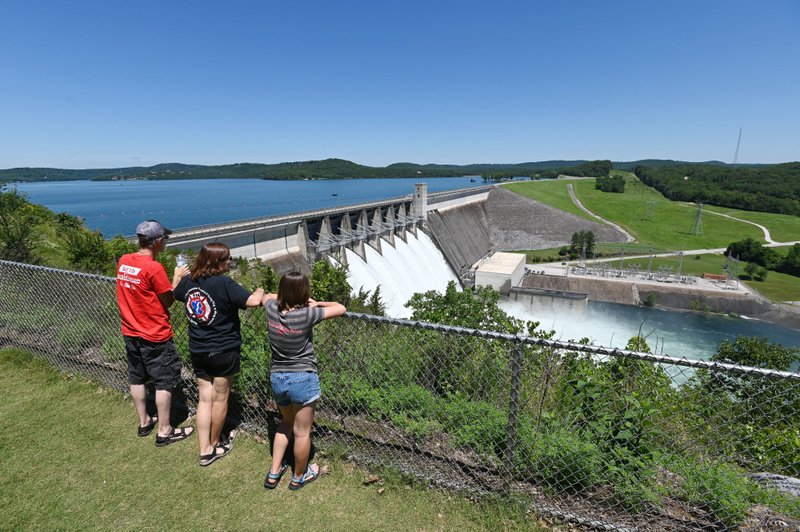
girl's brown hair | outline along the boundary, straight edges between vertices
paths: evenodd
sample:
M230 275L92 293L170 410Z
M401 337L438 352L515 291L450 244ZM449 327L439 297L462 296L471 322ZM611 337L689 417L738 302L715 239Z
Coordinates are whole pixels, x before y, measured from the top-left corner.
M224 243L210 243L204 245L198 254L190 270L190 275L192 280L196 280L201 277L208 277L221 274L226 272L229 260L231 259L230 250Z
M310 283L307 276L297 271L293 271L281 277L278 288L277 297L278 310L287 311L293 308L306 306L310 297Z

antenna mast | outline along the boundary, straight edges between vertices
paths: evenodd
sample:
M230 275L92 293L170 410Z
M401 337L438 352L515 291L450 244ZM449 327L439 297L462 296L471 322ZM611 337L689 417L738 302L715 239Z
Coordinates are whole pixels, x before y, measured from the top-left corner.
M735 165L738 163L738 158L741 139L742 133L742 129L743 129L740 125L740 129L735 153L732 164Z

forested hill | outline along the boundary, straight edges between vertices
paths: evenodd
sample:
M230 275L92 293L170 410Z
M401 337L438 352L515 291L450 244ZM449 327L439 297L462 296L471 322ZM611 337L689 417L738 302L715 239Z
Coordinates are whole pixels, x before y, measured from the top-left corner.
M355 178L423 177L442 177L504 173L516 176L536 175L542 172L573 168L588 162L584 160L557 160L511 164L477 164L461 165L427 164L423 165L407 162L396 163L385 167L371 167L340 159L327 159L315 161L289 162L274 164L244 163L212 166L171 163L145 167L135 167L108 169L17 168L0 170L0 182L22 181L26 182L41 181L137 179L201 179L224 178L281 179L332 179ZM679 161L655 160L613 163L614 168L630 170L639 165L654 167L693 164ZM725 164L714 162L706 164Z
M528 175L540 170L572 166L582 161L550 161L513 164L483 164L461 165L419 164L402 162L383 167L371 167L340 159L327 159L316 161L288 162L273 164L243 163L210 166L173 163L161 164L150 167L135 167L112 169L69 170L48 168L20 168L0 170L0 181L108 180L123 179L213 179L218 178L245 179L327 179L413 177L446 177L468 175L480 175L487 172L504 171L520 175Z
M724 167L707 165L675 166L656 168L640 166L635 169L635 173L640 180L658 190L671 200L700 202L721 206L747 210L800 215L800 161L780 164L760 166L756 168L747 168L728 166Z

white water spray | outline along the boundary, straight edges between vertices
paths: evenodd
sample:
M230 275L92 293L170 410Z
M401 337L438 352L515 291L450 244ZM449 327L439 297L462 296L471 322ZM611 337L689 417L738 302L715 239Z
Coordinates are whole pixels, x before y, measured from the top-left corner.
M356 293L360 287L371 292L380 286L381 299L385 306L387 316L403 318L411 317L411 310L405 305L414 293L434 290L443 293L449 281L459 281L448 265L443 255L430 238L420 230L417 237L407 232L407 243L396 237L394 247L385 240L381 242L382 255L369 245L365 245L367 259L366 263L355 253L348 249L345 251L348 264L348 281Z

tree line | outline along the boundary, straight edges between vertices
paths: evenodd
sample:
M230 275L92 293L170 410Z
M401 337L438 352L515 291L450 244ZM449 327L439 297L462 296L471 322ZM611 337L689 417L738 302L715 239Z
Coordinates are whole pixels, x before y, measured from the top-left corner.
M787 163L750 168L743 167L700 165L653 168L642 166L635 167L634 173L641 181L657 190L670 200L681 201L690 201L746 210L796 215L800 215L800 162Z
M160 164L148 167L103 168L99 169L68 169L32 167L0 169L0 183L16 181L23 182L85 180L145 179L149 180L208 179L228 178L237 179L325 179L370 178L447 177L470 175L479 176L500 173L516 176L529 176L535 179L546 179L564 175L592 177L608 176L611 168L631 171L637 166L652 168L666 168L691 164L679 161L663 160L646 160L626 162L571 160L553 160L534 162L490 164L484 163L461 165L435 164L420 164L408 162L401 162L382 167L368 166L337 158L290 162L273 164L251 163L239 163L224 165L197 165L174 163ZM713 161L705 164L725 167L724 163Z
M785 255L779 254L774 248L770 248L751 238L747 238L740 241L730 243L725 251L725 255L747 263L745 267L745 272L749 277L761 280L766 279L766 270L774 271L800 277L800 244L794 244Z
M481 164L459 165L421 164L402 162L382 167L372 167L337 158L321 160L285 162L275 164L243 163L209 166L172 163L145 167L133 167L113 169L89 169L81 170L46 168L16 168L0 170L0 182L20 181L26 182L77 180L106 180L129 179L164 180L189 179L278 179L282 180L307 179L390 178L476 176L496 172L504 172L518 176L528 176L544 170L561 169L556 174L583 162L560 160L511 164Z

